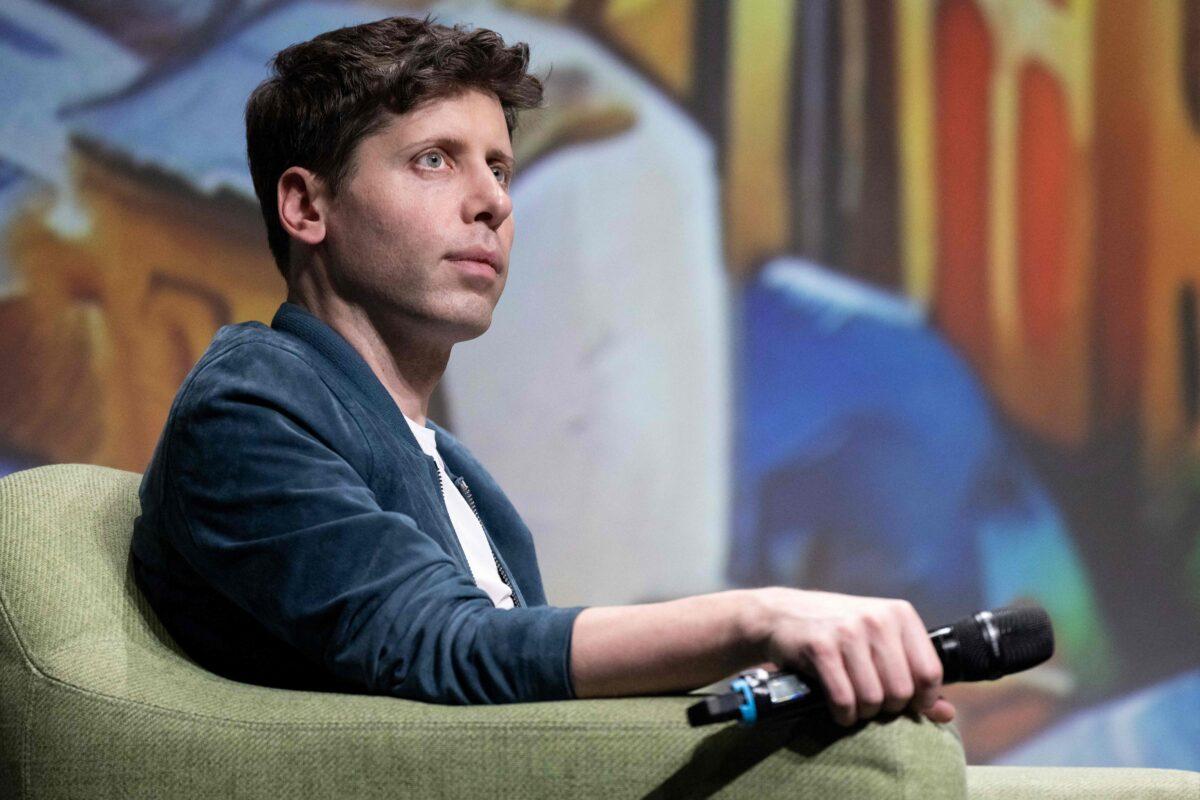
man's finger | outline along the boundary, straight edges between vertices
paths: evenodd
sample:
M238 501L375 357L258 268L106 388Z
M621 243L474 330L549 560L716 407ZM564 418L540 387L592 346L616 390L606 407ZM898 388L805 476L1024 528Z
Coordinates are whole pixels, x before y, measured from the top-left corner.
M878 714L885 698L884 689L877 670L870 646L863 636L846 637L842 645L842 652L847 674L853 686L856 702L857 719L868 719Z
M942 666L926 629L919 616L911 606L906 604L902 613L902 626L901 635L908 660L913 684L913 707L923 712L933 707L939 697L943 672Z
M855 692L846 671L841 652L835 642L820 640L809 644L806 656L811 670L816 673L825 691L831 715L836 722L844 726L850 726L855 722L856 712L856 703Z
M915 687L910 664L905 648L900 625L889 624L879 626L872 638L872 653L884 692L884 701L883 706L889 713L898 713L908 706L914 695Z
M922 711L923 714L932 721L940 723L949 723L955 718L956 710L953 704L943 698L938 698L931 707Z

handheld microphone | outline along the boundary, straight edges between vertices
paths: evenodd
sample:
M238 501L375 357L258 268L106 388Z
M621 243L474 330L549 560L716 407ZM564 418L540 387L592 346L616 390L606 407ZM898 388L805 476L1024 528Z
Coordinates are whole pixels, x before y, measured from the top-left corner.
M1031 668L1047 660L1054 651L1053 631L1047 611L1037 605L986 610L930 631L931 640L943 667L943 684L965 681L991 680ZM826 699L819 683L810 683L794 674L757 668L741 674L730 683L731 692L711 696L689 707L687 713L689 724L694 727L736 719L744 727L760 721L786 718L820 708Z

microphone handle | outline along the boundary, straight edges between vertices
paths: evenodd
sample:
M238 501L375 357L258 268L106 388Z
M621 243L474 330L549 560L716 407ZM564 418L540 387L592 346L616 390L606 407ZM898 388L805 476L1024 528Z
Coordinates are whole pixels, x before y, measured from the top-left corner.
M793 673L755 668L740 675L730 683L731 692L709 696L689 707L687 713L689 724L693 727L735 720L746 727L759 721L788 719L825 707L825 693L819 682L807 680ZM943 685L961 681L962 672L958 656L958 643L948 626L930 631L932 643L943 666Z

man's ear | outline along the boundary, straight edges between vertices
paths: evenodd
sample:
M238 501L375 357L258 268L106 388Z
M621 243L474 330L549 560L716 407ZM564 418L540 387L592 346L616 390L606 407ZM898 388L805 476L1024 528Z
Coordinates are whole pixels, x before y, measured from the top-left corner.
M277 185L277 208L281 225L291 237L314 246L323 241L326 233L324 213L326 192L325 184L315 173L302 167L291 166L281 175Z

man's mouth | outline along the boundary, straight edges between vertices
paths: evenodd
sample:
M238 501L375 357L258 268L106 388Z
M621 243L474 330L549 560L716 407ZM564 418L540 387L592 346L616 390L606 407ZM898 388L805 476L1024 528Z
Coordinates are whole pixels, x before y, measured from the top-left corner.
M485 266L491 269L494 273L500 274L502 261L499 252L483 248L472 248L450 253L445 257L452 261Z

